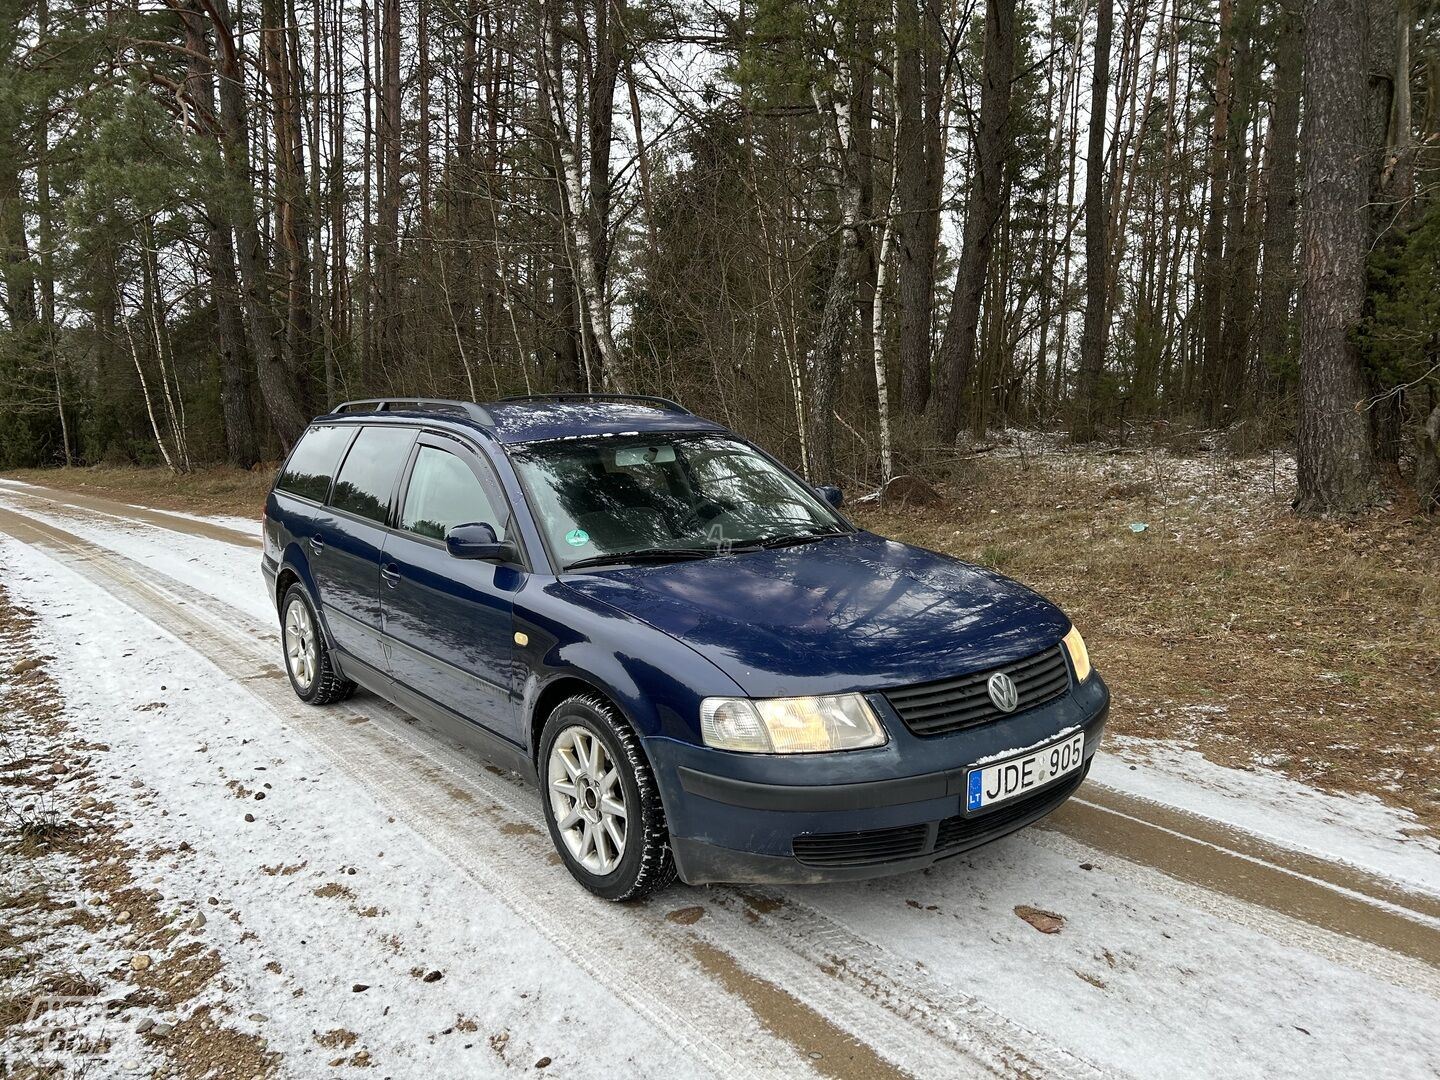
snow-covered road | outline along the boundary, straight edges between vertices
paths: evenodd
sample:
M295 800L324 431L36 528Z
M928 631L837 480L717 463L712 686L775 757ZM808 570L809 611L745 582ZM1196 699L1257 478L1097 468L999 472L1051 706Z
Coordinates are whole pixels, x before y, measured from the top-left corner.
M585 895L553 860L535 794L372 696L320 710L296 702L280 669L274 614L258 574L258 530L0 484L0 563L11 599L36 612L36 645L66 700L65 719L77 741L106 746L60 784L106 805L134 850L163 852L137 870L178 910L209 910L208 922L154 948L158 967L193 935L217 950L224 968L196 997L160 1019L181 1025L202 1004L276 1054L273 1075L312 1076L332 1062L376 1065L387 1077L482 1076L518 1069L567 1076L1320 1076L1419 1077L1440 1075L1440 850L1407 816L1375 802L1330 797L1274 776L1223 770L1178 747L1127 745L1105 754L1077 798L1045 824L920 874L809 889L676 888L637 906L610 906ZM115 1030L111 1064L149 1072L166 1048L132 1029L147 1016L141 1005ZM102 930L73 964L99 971L126 954L118 936ZM1062 915L1060 931L1043 935L1015 913L1026 906Z

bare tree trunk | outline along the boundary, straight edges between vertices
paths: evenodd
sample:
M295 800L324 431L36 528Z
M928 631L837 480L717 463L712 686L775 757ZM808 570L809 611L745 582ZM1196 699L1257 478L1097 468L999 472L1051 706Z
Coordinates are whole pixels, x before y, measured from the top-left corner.
M148 220L143 223L141 232L142 296L142 308L150 328L152 345L160 376L160 389L163 396L166 417L172 438L174 465L183 471L188 471L190 465L186 443L183 404L177 409L178 382L172 391L171 365L167 362L167 355L171 352L165 330L165 318L160 291L159 271L156 257L153 223Z
M940 48L935 36L939 21L931 19L934 0L895 0L896 51L895 86L897 136L895 160L896 205L895 238L897 269L898 342L901 371L900 410L912 416L923 413L931 395L931 343L940 188Z
M328 119L330 127L330 147L326 191L330 214L330 326L333 332L332 340L337 350L342 346L353 346L353 297L349 268L349 253L346 229L347 203L345 198L346 184L345 132L348 126L345 96L340 90L347 74L339 59L343 54L341 9L338 2L332 9L332 27L328 43L333 68L329 88ZM334 404L342 391L338 385L344 381L337 357L327 368L327 378L334 375L337 385L326 406ZM354 33L347 27L343 34Z
M627 65L627 87L636 152L637 169L640 183L642 208L645 220L647 237L652 259L660 247L656 230L655 207L652 192L650 164L643 132L641 107L632 63Z
M1416 453L1415 486L1422 511L1433 514L1440 513L1440 404L1432 389L1430 398L1432 406L1425 421L1416 432Z
M546 18L546 34L540 46L542 111L553 136L561 173L560 205L562 220L568 225L569 239L573 249L575 275L585 313L598 350L602 374L612 390L623 393L625 389L618 349L612 335L608 302L597 260L599 253L592 227L594 217L586 192L579 153L568 128L564 94L564 73L559 65L562 34L559 6L552 5Z
M297 375L301 369L309 338L309 294L307 194L301 116L301 72L294 52L296 31L288 15L288 5L280 0L261 0L262 30L266 76L269 84L275 158L273 167L275 228L274 241L282 270L284 309L282 344L285 362Z
M239 270L244 293L251 355L255 358L257 381L271 425L287 451L309 422L298 405L291 373L276 351L277 331L271 303L248 158L250 139L243 65L233 37L226 0L201 0L212 21L218 58L222 146L226 166L235 194L230 201L233 217L227 224L234 228L237 239Z
M1230 126L1229 118L1233 92L1232 39L1234 0L1219 0L1219 36L1215 66L1215 93L1208 169L1210 186L1199 266L1198 298L1202 359L1200 384L1210 387L1218 362L1223 319L1223 301L1225 278L1223 253L1225 213L1229 180L1227 154Z
M1073 209L1077 174L1080 88L1080 69L1083 58L1083 41L1084 19L1077 24L1074 48L1074 67L1070 80L1071 91L1068 144L1066 156L1065 226L1060 247L1063 253L1060 280L1060 310L1051 399L1059 405L1064 395L1068 361L1068 348L1071 306L1069 297L1073 246L1073 234L1077 219Z
M871 343L876 384L881 476L882 487L894 476L887 361L885 355L884 298L889 276L889 264L894 232L894 191L892 178L892 189L886 205L882 230L876 261L875 285L871 303Z
M377 127L383 165L377 235L377 298L379 305L377 324L379 361L388 370L399 363L402 354L399 296L401 169L401 10L399 0L383 0L383 24L376 28L381 57L381 121Z
M1109 244L1108 230L1109 214L1103 167L1109 85L1110 48L1113 20L1113 0L1098 0L1097 23L1087 158L1085 205L1086 231L1086 302L1081 342L1081 355L1071 429L1072 440L1080 444L1095 439L1098 416L1097 398L1106 345L1106 287Z
M419 241L422 249L428 249L432 239L431 142L432 123L430 95L431 67L429 32L430 10L427 0L418 0L416 34L418 61L416 75L418 83L418 193Z
M1306 30L1305 111L1302 140L1306 181L1302 233L1300 416L1297 443L1297 510L1306 514L1352 513L1373 505L1379 497L1375 460L1363 403L1365 388L1359 352L1349 333L1362 315L1365 287L1364 264L1370 236L1369 203L1372 171L1370 156L1356 150L1369 144L1368 29L1364 0L1309 0Z
M938 361L942 374L940 413L940 437L945 444L953 443L961 426L965 397L976 352L976 333L996 229L1008 209L1004 179L1006 155L1011 152L1010 110L1016 48L1015 31L1015 0L987 0L979 124L974 152L974 168L970 198L954 293Z
M1244 399L1247 368L1245 360L1251 337L1257 254L1253 216L1248 214L1248 140L1258 68L1252 42L1252 17L1249 4L1242 1L1234 36L1232 90L1227 143L1228 171L1223 284L1220 294L1223 316L1218 351L1207 391L1207 415L1212 425L1224 426L1236 418L1236 409Z
M820 325L809 361L810 419L810 479L814 482L835 482L834 443L835 409L843 349L855 315L855 291L863 252L860 231L862 194L856 160L850 104L850 71L842 64L828 110L812 86L817 111L830 145L841 206L842 228L841 247L827 292Z
M1414 200L1416 153L1413 136L1413 109L1410 76L1412 62L1411 47L1412 25L1415 18L1414 0L1397 0L1395 83L1388 150L1382 185L1399 204L1399 215L1402 221L1413 220L1416 215Z
M123 314L121 319L129 345L129 349L139 381L145 406L153 435L166 466L172 472L177 471L170 452L161 433L136 343L131 329L129 314Z
M243 330L241 323L233 233L217 201L211 199L203 210L210 275L211 294L216 318L216 331L220 362L220 402L229 464L248 469L260 459L252 415ZM185 29L188 65L184 94L195 105L197 134L206 134L206 125L215 115L214 71L205 20L200 4L191 0L178 13Z
M40 297L39 318L43 341L42 346L53 375L57 413L61 429L63 455L67 468L73 464L69 426L65 410L65 399L62 382L62 355L58 345L54 260L53 206L49 170L50 148L50 108L41 106L36 115L34 174L35 178ZM35 6L37 38L42 48L48 45L51 33L48 0L38 0Z
M623 31L624 0L601 0L593 6L593 30L586 24L584 0L576 0L577 23L583 45L582 74L588 69L586 83L588 174L587 199L585 204L598 286L602 298L608 297L611 209L610 161L613 139L614 100L620 62L617 39ZM611 26L612 8L618 25Z
M361 330L360 382L369 390L375 381L375 325L378 315L374 271L373 180L376 140L375 99L371 44L370 0L360 0L361 28L361 78L364 109L361 170L361 202L360 225L361 260L360 273L363 292L360 304Z
M1304 28L1300 7L1304 0L1281 0L1269 142L1267 146L1266 169L1265 221L1262 245L1262 274L1259 319L1259 352L1262 372L1269 372L1290 353L1293 322L1291 309L1295 280L1294 259L1297 229L1297 171L1301 81L1303 76Z
M312 61L310 115L308 142L310 160L309 181L309 196L311 297L313 317L321 323L320 345L322 352L325 400L324 406L327 410L336 403L335 330L327 295L326 262L322 245L322 225L324 214L321 197L321 173L322 81L325 76L325 59L322 49L324 14L323 0L315 0L311 28Z

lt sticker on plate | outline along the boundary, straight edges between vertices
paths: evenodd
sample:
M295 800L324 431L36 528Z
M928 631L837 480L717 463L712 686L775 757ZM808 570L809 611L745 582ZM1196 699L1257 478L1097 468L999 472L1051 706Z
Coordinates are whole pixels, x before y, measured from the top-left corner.
M573 547L578 547L586 545L590 539L588 532L582 529L577 528L571 530L566 534L565 539L566 543Z

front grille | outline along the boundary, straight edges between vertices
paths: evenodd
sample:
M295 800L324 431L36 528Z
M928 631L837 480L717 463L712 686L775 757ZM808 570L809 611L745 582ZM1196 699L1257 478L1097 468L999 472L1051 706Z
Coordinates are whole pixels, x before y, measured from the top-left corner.
M924 823L909 826L833 834L798 835L793 842L793 852L799 861L818 866L859 866L924 854L928 839L929 825Z
M1054 810L1074 792L1088 773L1088 763L1073 776L1040 792L971 817L957 815L943 820L898 827L834 834L813 834L797 836L793 841L794 856L803 863L820 867L854 867L878 864L930 854L941 856L956 853L998 837Z
M1069 673L1062 647L1058 644L1048 650L1000 667L949 680L885 691L887 700L913 733L923 736L945 734L977 726L1039 706L1062 695L1069 688ZM1006 713L997 708L989 697L987 682L996 672L1004 672L1016 683L1018 703L1014 712Z

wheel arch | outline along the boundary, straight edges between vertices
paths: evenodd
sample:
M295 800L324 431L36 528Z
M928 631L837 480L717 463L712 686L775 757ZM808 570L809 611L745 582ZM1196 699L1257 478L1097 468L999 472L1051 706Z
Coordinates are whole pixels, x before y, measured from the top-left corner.
M281 606L285 595L293 585L299 585L305 592L327 646L334 650L335 640L328 623L327 614L319 600L318 593L309 565L298 550L298 545L293 545L280 562L276 576L275 592L273 598L277 614L281 614ZM336 667L340 666L337 658Z
M616 711L636 735L644 754L644 741L634 718L621 702L620 697L600 682L578 672L568 671L556 676L538 690L530 707L528 727L530 741L529 754L536 767L537 775L540 775L539 756L542 731L549 718L560 704L574 696L589 695L599 698Z
M301 578L298 572L289 565L282 567L276 578L276 585L273 600L278 612L285 596L291 586L301 582Z

